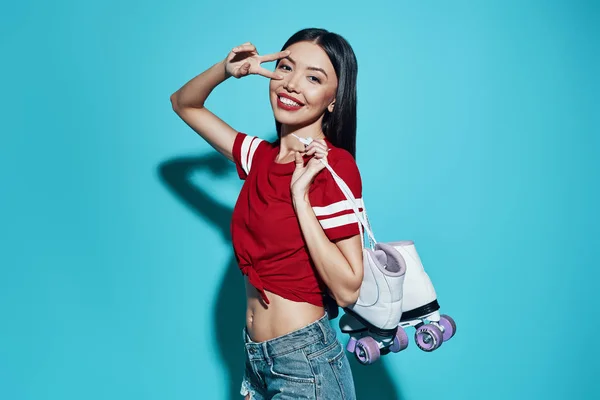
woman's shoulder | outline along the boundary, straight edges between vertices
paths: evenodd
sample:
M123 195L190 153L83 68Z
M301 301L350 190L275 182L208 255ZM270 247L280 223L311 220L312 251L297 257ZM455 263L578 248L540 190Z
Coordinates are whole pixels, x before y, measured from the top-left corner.
M342 148L334 146L328 142L330 149L327 156L327 161L332 170L346 183L353 193L356 198L360 198L362 194L362 179L356 161L350 152ZM336 189L338 185L333 176L327 168L320 171L311 188L315 193L320 192L324 196L320 203L329 204L345 200L345 198L340 190Z
M328 143L330 149L327 156L328 163L333 171L344 180L349 187L358 195L362 189L362 178L355 159L350 152L344 149ZM319 186L329 187L336 184L333 177L327 169L323 169L319 174L314 182Z
M331 145L330 142L330 149L327 158L329 163L331 167L335 169L336 166L345 169L358 173L358 166L355 159L350 152L345 149Z
M244 180L250 172L251 166L265 162L268 158L267 156L273 148L273 143L256 136L238 131L233 144L232 153L233 160L236 164L239 177Z

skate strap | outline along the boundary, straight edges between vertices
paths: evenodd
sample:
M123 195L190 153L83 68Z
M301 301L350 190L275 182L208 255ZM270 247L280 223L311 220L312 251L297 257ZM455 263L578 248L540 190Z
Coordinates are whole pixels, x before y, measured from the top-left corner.
M365 206L363 201L363 212L365 217L364 220L358 208L357 202L352 192L345 182L337 174L328 164L321 159L321 161L330 172L333 176L334 180L351 205L355 214L359 221L359 231L360 229L362 243L364 243L363 232L362 228L364 227L369 239L370 247L374 249L375 244L377 243L371 229L370 224L368 220Z
M374 250L375 245L377 242L372 232L363 201L363 206L364 220L361 214L355 198L352 192L345 182L337 174L329 165L329 164L321 159L320 160L331 173L336 183L352 207L355 214L359 221L359 228L362 244L364 247L364 240L363 227L367 233L369 240L370 247ZM293 136L306 146L307 146L314 140L310 137L306 138L302 138L292 133Z

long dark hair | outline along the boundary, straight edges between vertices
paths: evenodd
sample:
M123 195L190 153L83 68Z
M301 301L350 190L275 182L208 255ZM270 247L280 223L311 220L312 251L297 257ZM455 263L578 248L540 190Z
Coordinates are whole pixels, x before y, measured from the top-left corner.
M334 109L331 113L326 109L322 124L322 131L330 142L335 146L347 150L356 159L356 135L357 115L356 108L357 104L356 85L358 69L356 57L353 50L347 41L341 36L323 29L309 28L298 31L289 38L282 48L284 50L295 43L305 41L311 42L320 46L328 56L333 66L338 79L338 84ZM281 123L276 121L277 138L281 138Z

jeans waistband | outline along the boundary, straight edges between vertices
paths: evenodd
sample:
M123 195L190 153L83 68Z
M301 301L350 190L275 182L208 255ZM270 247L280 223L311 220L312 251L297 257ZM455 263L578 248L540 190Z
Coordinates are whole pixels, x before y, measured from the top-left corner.
M324 316L304 327L281 336L262 342L256 342L252 341L248 334L247 328L243 327L243 332L246 350L251 360L264 359L264 360L300 349L312 344L320 341L325 344L337 340L335 332L331 326L326 312Z

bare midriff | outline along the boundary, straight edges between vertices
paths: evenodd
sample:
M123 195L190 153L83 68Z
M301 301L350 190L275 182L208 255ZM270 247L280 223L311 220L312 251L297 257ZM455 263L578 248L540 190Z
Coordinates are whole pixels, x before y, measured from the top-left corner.
M324 316L325 312L323 306L318 306L308 303L291 301L269 291L265 291L270 303L271 304L265 304L257 290L245 278L247 303L246 318L246 325L250 338L256 342L261 342L281 336L304 327Z

